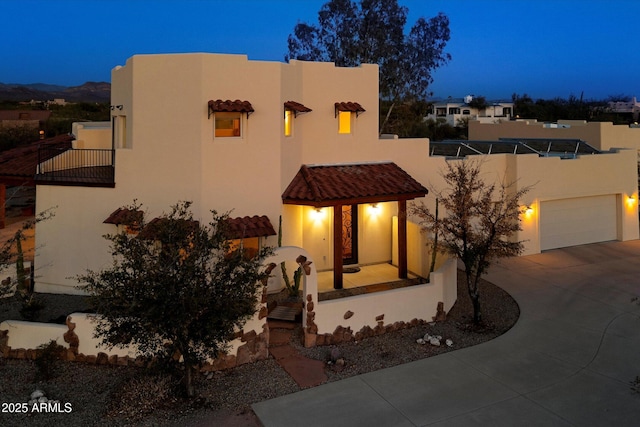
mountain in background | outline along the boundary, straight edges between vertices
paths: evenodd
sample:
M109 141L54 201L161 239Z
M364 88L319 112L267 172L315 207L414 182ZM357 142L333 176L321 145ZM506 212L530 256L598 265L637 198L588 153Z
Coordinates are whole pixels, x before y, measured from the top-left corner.
M111 85L107 82L87 82L80 86L68 87L41 83L27 84L8 84L0 83L0 100L21 101L27 102L32 100L39 101L53 100L55 98L61 98L68 102L93 102L106 103L110 102L110 95Z

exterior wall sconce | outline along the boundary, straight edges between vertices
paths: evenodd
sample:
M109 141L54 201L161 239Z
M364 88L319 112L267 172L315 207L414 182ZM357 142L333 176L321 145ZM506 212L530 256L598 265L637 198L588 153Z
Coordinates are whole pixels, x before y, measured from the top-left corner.
M325 214L325 211L321 208L317 207L311 210L311 216L314 221L320 221L324 218Z
M626 201L628 208L633 208L635 205L637 201L635 197L633 196L629 196Z
M369 207L370 213L373 215L377 215L380 213L381 209L381 208L378 203L371 203Z
M533 207L530 205L525 205L521 207L521 213L527 218L529 218L533 215L534 211Z

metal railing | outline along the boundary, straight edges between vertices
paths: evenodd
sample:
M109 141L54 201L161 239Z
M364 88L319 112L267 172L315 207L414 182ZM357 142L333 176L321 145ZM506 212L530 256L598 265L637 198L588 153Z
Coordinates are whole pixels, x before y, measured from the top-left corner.
M38 151L38 166L36 172L36 180L41 181L69 181L81 183L113 183L114 177L115 149L82 149L47 147L40 147Z

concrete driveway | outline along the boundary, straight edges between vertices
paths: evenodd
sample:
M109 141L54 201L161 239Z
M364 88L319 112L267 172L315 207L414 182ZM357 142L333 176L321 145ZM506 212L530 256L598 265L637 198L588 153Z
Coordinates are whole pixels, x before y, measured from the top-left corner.
M521 309L521 316L515 327L502 336L487 343L415 362L346 379L253 405L253 409L265 427L284 426L513 426L640 426L640 395L631 391L630 382L640 375L640 306L631 302L631 297L640 296L640 241L603 243L555 250L535 255L504 260L492 267L487 279L509 292L517 301Z

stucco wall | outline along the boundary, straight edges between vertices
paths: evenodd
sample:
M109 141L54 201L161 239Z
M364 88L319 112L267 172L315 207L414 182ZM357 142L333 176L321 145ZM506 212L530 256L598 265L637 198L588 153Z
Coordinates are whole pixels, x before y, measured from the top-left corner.
M559 120L556 127L549 127L544 123L533 120L506 121L501 123L493 124L469 121L469 140L497 140L501 138L549 138L572 139L581 139L596 148L604 151L614 148L629 148L640 149L640 128L632 128L627 125L614 125L610 122L588 122L576 120Z
M375 64L353 68L340 68L331 63L249 61L245 55L179 54L175 55L136 55L112 70L112 105L123 107L113 109L111 115L126 118L126 148L116 149L114 189L38 186L37 210L59 205L55 219L38 225L38 242L46 245L38 252L38 264L44 267L36 286L39 291L77 293L72 277L111 262L103 235L117 229L101 222L117 208L137 200L145 206L148 220L165 212L179 200L192 200L195 218L207 221L211 208L235 216L267 215L276 229L279 216L283 216L283 244L294 244L309 248L320 268L332 268L332 235L328 222L321 227L313 226L306 207L282 207L281 195L302 164L384 161L394 161L421 182L425 174L423 164L428 148L428 140L378 140L378 69ZM381 211L375 219L368 214L367 206L360 206L360 263L370 263L391 260L391 216L398 214L395 203L381 204ZM208 100L249 100L256 112L244 117L242 138L214 138L214 119L208 115ZM334 103L347 101L360 103L367 111L353 118L353 132L349 135L338 134ZM290 138L283 135L283 103L290 100L302 103L313 110L294 119L294 132ZM86 131L83 146L104 143L102 134L92 143ZM266 238L265 244L277 246L277 237Z
M557 157L540 157L534 154L526 155L498 154L483 156L470 156L465 160L449 160L453 161L474 161L482 163L482 177L487 183L514 182L514 191L530 185L530 190L521 201L521 206L529 206L533 210L528 214L522 216L522 231L518 233L517 239L524 242L525 250L524 255L540 253L540 234L539 223L540 203L548 201L606 195L617 195L619 231L617 239L622 241L638 239L638 194L637 185L636 150L626 149L618 152L581 156L575 159L561 159ZM434 196L437 189L447 188L439 173L432 173L428 187ZM432 171L443 171L447 160L442 157L431 157L429 165ZM433 197L427 197L424 202L429 209L434 209L435 203ZM628 203L630 198L636 198L634 203ZM441 209L440 215L447 214Z
M73 143L74 148L81 149L112 149L111 128L111 122L90 122L88 123L73 123L72 132L76 139Z

